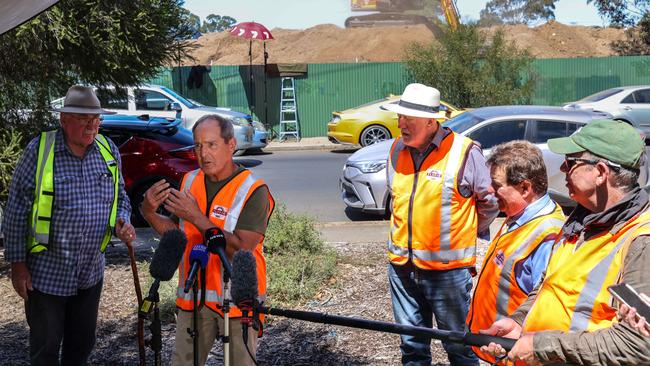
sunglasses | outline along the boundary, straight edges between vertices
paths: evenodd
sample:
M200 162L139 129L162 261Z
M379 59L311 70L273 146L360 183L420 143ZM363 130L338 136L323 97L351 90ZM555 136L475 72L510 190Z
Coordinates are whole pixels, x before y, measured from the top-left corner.
M601 160L590 159L575 157L570 157L566 156L564 163L567 168L567 171L571 171L578 163L582 163L591 165L595 165L599 162L602 162L612 168L617 169L621 168L621 165L613 162Z

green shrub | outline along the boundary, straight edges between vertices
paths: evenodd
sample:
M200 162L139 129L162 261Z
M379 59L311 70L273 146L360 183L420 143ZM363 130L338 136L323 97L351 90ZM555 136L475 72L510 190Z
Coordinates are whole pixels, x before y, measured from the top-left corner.
M334 250L326 246L319 232L315 228L315 222L313 218L303 214L294 214L289 212L284 205L277 205L270 221L266 235L265 246L268 274L268 296L270 300L276 303L295 304L312 298L323 284L334 275L337 256Z
M16 165L22 153L21 142L21 135L19 132L0 129L0 206L7 200L12 176Z
M290 253L303 250L309 253L315 253L319 252L323 249L324 243L319 233L314 227L315 221L307 215L290 213L284 205L277 205L271 218L267 230L264 244L266 253L271 255L275 254Z
M335 272L336 262L336 251L324 247L319 253L312 253L305 251L295 251L290 253L278 254L267 256L268 280L268 289L269 299L276 304L294 304L312 299L317 292Z

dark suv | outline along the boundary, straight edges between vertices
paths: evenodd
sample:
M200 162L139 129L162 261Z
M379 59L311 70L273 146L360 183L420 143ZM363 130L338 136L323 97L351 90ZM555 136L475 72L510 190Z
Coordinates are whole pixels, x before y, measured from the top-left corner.
M172 118L141 116L105 115L100 126L100 133L110 138L119 148L126 191L130 198L132 209L132 223L137 226L147 225L138 209L142 201L144 192L154 183L162 178L170 182L173 187L178 188L185 173L199 168L193 148L192 132L180 126L182 120Z

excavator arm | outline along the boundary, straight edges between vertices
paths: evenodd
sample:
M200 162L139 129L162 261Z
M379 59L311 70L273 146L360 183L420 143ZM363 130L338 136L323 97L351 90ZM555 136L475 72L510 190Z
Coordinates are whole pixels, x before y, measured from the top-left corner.
M459 19L459 14L458 10L456 6L455 0L441 0L441 5L443 9L446 21L453 32L457 29L460 22Z
M424 24L431 27L433 20L422 15L422 10L430 6L437 8L437 3L439 3L446 22L452 31L456 30L459 24L459 13L454 0L350 0L351 4L351 11L355 12L362 11L374 11L374 14L362 15L356 15L348 18L345 22L346 28L355 27L392 26L401 25ZM441 15L438 9L436 9L437 14Z

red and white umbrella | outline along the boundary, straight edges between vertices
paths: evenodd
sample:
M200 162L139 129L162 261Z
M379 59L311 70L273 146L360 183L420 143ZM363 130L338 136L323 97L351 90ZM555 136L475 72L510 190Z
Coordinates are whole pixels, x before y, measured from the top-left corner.
M273 37L269 30L263 25L259 23L253 22L243 22L238 24L230 31L231 35L247 39L266 40L273 39Z
M266 48L266 40L270 40L274 39L270 31L262 24L254 22L243 22L234 26L230 32L231 37L232 36L243 38L249 40L249 87L251 94L251 104L249 107L252 113L254 112L255 104L255 94L253 88L252 59L252 40L259 40L263 41L264 53L264 107L265 111L263 123L267 124L267 101L266 78L266 71L268 55Z

